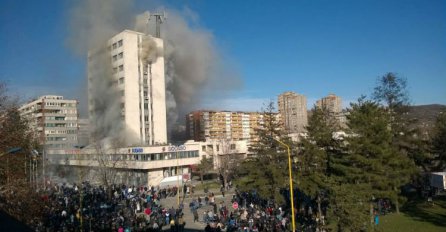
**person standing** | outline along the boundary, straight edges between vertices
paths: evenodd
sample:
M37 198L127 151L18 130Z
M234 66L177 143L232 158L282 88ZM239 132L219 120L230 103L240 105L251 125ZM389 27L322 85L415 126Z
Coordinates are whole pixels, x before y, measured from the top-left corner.
M220 190L222 194L223 197L225 197L225 189L224 185L222 185Z
M194 222L198 222L199 220L198 209L196 208L193 209Z
M185 224L185 222L183 218L184 217L179 217L178 222L178 226L179 230L177 231L182 232L184 231Z

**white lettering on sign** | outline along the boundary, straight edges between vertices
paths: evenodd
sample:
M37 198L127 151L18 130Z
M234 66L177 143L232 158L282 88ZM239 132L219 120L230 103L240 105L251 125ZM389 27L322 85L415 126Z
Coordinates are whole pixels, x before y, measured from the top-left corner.
M143 153L143 148L132 148L131 152L132 150L132 153Z

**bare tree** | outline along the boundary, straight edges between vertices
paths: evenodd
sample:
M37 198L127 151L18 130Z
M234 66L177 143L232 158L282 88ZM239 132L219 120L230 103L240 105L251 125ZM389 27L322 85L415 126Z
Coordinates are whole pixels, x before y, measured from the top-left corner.
M116 138L106 139L99 141L94 142L94 152L95 150L94 158L97 163L97 169L96 167L97 174L97 178L99 178L99 182L106 187L110 198L111 196L111 186L116 183L118 169L126 166L125 159L123 154L119 154L118 148L122 146L122 141Z
M232 140L220 140L219 145L221 145L221 150L222 150L221 154L217 154L217 168L219 173L223 180L223 183L224 187L227 187L229 181L229 177L234 174L237 168L237 167L241 161L244 157L244 155L240 153L236 146L237 144L230 141Z
M198 171L200 175L201 182L203 185L203 179L205 174L209 172L213 167L213 158L209 157L207 157L203 156L200 162L197 166Z

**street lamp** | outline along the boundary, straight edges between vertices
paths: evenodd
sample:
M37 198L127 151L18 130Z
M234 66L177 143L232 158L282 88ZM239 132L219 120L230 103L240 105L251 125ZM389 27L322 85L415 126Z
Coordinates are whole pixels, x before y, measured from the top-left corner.
M178 146L174 146L170 147L170 150L176 152L176 159L177 163L176 165L177 169L176 173L177 177L177 204L179 208L180 202L180 185L179 181L180 177L179 172L180 167L179 166L179 155L180 151L182 151L186 150L186 147L184 145L180 145ZM183 184L183 180L182 178L182 182ZM182 175L182 170L181 173Z
M279 140L272 137L272 139L273 139L282 145L287 148L288 158L289 173L290 197L291 206L292 216L292 230L293 232L297 230L295 228L295 224L294 205L293 188L292 177L292 173L291 156L290 147L286 144Z

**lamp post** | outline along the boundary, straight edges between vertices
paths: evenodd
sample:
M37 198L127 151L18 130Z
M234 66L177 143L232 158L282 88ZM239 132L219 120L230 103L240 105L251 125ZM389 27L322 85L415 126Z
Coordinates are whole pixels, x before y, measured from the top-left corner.
M273 138L276 141L282 145L287 148L288 158L289 177L290 200L291 204L292 220L292 230L293 232L296 231L295 222L294 206L294 202L292 177L292 173L291 156L290 148L288 145L277 139Z
M179 181L180 177L179 172L180 167L179 166L179 155L180 151L182 151L186 150L186 147L184 145L181 145L177 146L172 146L170 149L176 152L176 157L177 165L176 163L177 170L177 174L176 172L177 178L177 205L179 208L180 202L180 185ZM181 169L181 173L182 175L182 171ZM182 182L183 184L183 181Z

